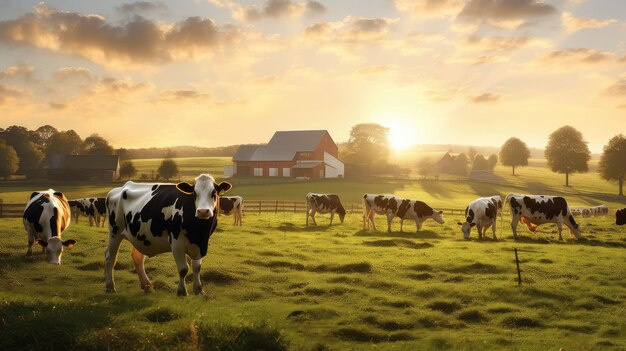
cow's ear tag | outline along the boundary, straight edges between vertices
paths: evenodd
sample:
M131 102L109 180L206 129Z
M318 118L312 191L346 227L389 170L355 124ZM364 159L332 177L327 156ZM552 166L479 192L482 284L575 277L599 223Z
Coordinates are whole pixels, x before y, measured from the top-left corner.
M192 194L194 190L194 186L190 184L185 182L181 182L176 185L176 188L180 191L185 194L190 195Z

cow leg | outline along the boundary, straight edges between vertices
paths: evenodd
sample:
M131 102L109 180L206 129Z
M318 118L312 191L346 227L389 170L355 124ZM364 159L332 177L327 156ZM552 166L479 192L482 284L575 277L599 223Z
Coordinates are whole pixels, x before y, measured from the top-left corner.
M311 209L310 215L314 226L317 226L316 222L315 217L316 212L315 209Z
M200 277L200 273L202 261L201 257L200 259L194 260L192 260L193 282L193 290L196 295L200 294L204 295L204 292L202 286Z
M415 220L416 228L416 232L418 232L420 227L420 223L418 218L416 216Z
M306 226L310 225L309 224L310 208L310 206L308 202L307 201L306 210Z
M115 265L120 244L124 237L121 233L110 233L109 242L107 249L105 251L105 284L106 292L116 292L113 274L113 269Z
M333 219L334 217L334 213L336 212L332 211L331 210L330 220L330 224L328 225L332 226Z
M394 217L394 214L387 214L387 220L388 228L388 232L391 232L391 224Z
M493 238L495 240L497 240L496 231L496 221L495 218L492 224L492 228Z
M404 219L401 218L400 221L401 221L400 224L400 232L403 232L403 223Z
M482 224L478 223L477 224L477 228L479 239L480 240L484 239L483 238L483 229Z
M28 234L28 247L26 255L26 259L27 258L31 259L35 257L34 256L32 252L32 247L34 243L34 236L29 229Z
M559 240L562 241L563 241L562 234L562 222L558 220L557 219L557 223L556 221L559 236Z
M371 209L368 215L368 223L371 223L371 225L374 231L376 231L377 230L375 222L375 212L372 210Z
M511 218L511 226L514 238L516 240L518 239L517 234L517 226L520 219L520 216L518 215L512 215Z
M147 293L152 290L152 286L144 268L145 255L141 253L133 246L131 253L132 258L134 263L135 269L139 279L141 288Z
M177 239L172 242L172 253L176 263L179 276L179 283L177 291L177 296L186 296L188 295L185 283L185 278L187 274L189 269L186 258L185 249L182 243L179 243Z

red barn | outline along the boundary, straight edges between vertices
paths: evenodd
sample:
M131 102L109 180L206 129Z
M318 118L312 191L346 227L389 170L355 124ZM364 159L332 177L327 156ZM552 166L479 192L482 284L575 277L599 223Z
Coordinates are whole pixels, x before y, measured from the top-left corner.
M307 131L277 131L268 144L259 146L253 145L241 145L233 157L234 166L230 167L230 172L225 167L225 175L276 177L335 178L344 176L344 164L338 158L338 148L327 130L311 130Z

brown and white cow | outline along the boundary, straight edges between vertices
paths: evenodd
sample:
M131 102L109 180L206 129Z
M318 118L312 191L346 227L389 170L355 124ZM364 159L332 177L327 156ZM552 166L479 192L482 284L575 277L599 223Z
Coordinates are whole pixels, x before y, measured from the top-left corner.
M242 222L243 208L244 202L243 197L239 196L222 196L219 200L219 208L220 210L219 214L224 215L233 215L234 219L233 225L238 226L242 226Z
M315 214L318 212L323 214L330 213L330 225L332 225L334 214L337 213L342 224L344 222L346 211L342 204L338 195L332 194L324 194L308 193L306 196L306 226L309 226L309 217L312 219L313 225L316 225Z
M106 196L109 228L109 242L105 254L105 286L107 292L115 292L113 271L120 245L124 238L133 245L132 256L142 289L150 291L152 286L145 272L144 265L145 256L151 257L161 253L172 252L176 263L179 276L178 295L187 295L185 279L189 269L186 258L191 258L193 274L193 291L197 294L203 293L200 277L202 258L207 254L209 238L217 227L220 193L228 191L232 185L226 182L216 183L212 175L202 174L195 179L195 185L185 183L171 184L155 183L157 184L127 182L121 187L112 189Z
M466 222L457 222L461 227L462 232L466 240L470 238L471 230L472 227L476 226L478 231L479 239L482 239L486 231L490 227L492 227L493 239L497 241L496 232L496 221L498 213L502 208L501 196L494 196L488 197L479 198L473 201L466 207L465 212Z
M391 225L393 218L397 217L401 219L401 232L402 230L402 221L406 219L411 219L415 221L417 231L421 230L421 226L427 219L431 218L440 224L444 223L442 215L444 211L438 211L429 206L425 203L421 201L407 199L391 195L382 194L381 195L365 193L363 197L363 222L365 230L371 228L376 230L374 218L375 214L383 215L387 216L388 232L391 232Z
M565 224L570 230L571 234L577 238L581 238L580 226L576 222L565 199L559 196L541 195L524 195L508 194L505 200L505 204L510 204L511 216L511 225L514 237L517 241L517 224L520 222L528 226L529 229L534 232L538 225L546 223L555 223L557 226L560 240L562 240L562 225Z
M42 246L42 250L46 253L47 262L53 264L61 264L61 258L63 251L63 246L70 247L76 244L76 240L71 239L64 241L61 240L61 233L70 226L71 214L68 202L63 193L50 189L46 191L33 192L25 208L23 216L23 223L28 235L28 249L26 255L29 258L33 258L32 247L35 241Z

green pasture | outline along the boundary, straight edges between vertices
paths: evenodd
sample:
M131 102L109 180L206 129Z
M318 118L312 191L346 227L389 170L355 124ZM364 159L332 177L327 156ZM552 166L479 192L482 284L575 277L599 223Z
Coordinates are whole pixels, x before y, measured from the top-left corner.
M215 176L219 176L223 175L223 166L232 164L231 157L187 157L185 158L175 158L175 160L178 165L180 173L179 174L180 179L193 179L198 175L204 173L214 174ZM161 158L156 158L152 159L137 159L131 160L133 163L137 171L135 178L139 179L142 175L146 175L150 179L158 174L158 169L163 159Z
M115 272L118 293L104 293L103 265L108 229L88 227L85 220L70 226L63 234L63 239L76 239L78 244L64 253L61 267L47 264L40 253L32 261L24 258L28 242L20 219L0 220L0 349L161 350L563 350L623 350L626 346L626 227L615 226L613 216L580 219L587 239L576 242L565 231L566 242L558 242L554 225L541 225L535 234L521 228L521 240L514 243L505 218L505 231L498 230L500 241L484 240L463 241L456 223L461 217L446 215L444 226L429 220L418 233L412 223L406 222L402 234L396 219L392 232L363 230L359 214L348 214L344 223L328 227L328 216L318 215L318 227L305 227L304 214L245 214L242 227L232 227L232 217L221 217L218 231L213 236L201 270L206 296L175 297L178 278L172 255L166 253L146 260L147 271L156 289L147 295L141 290L131 262L129 243L123 242ZM518 288L513 247L520 249L522 287ZM377 217L378 228L386 228L383 218Z

